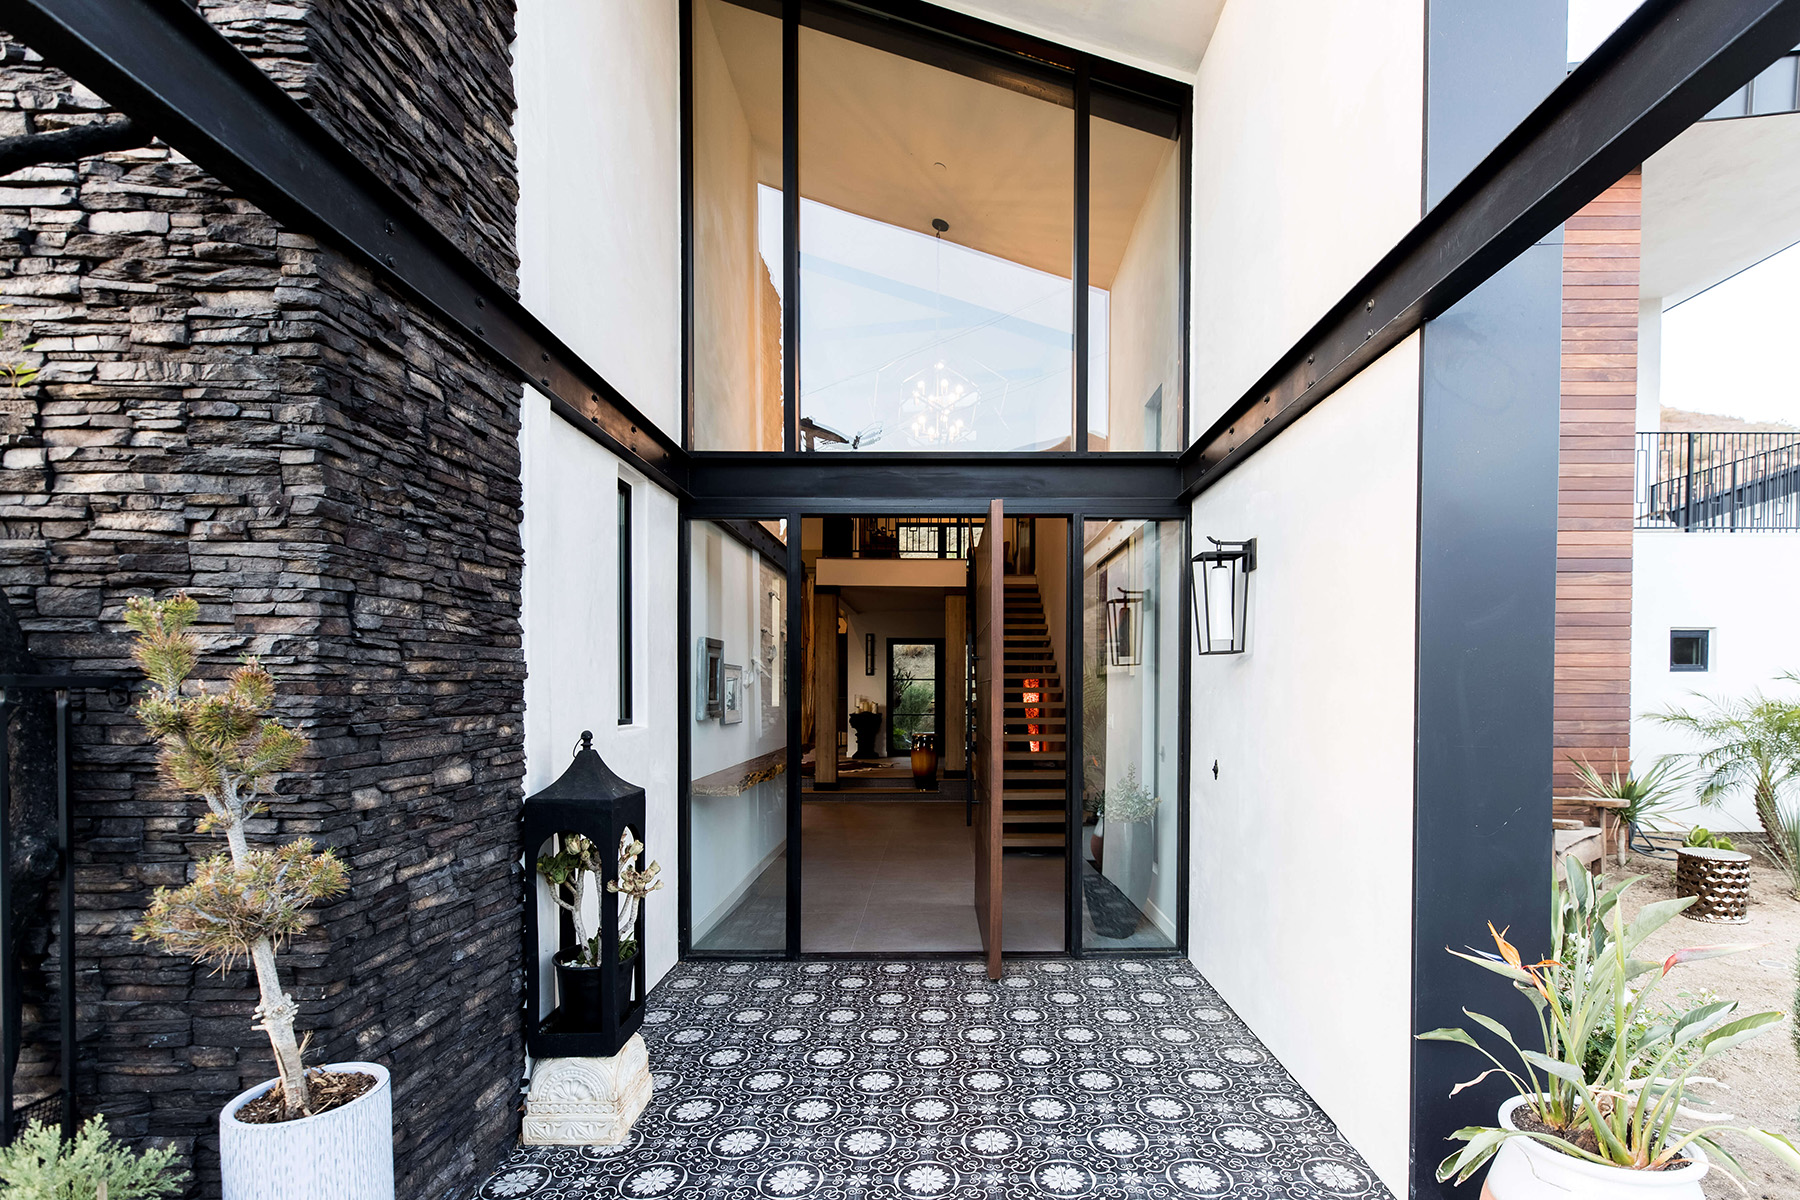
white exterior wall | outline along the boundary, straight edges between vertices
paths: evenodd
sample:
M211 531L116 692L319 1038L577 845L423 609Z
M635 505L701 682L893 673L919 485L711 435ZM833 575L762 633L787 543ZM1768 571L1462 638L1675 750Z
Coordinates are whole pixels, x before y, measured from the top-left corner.
M1259 563L1251 578L1247 653L1193 659L1191 806L1191 954L1197 966L1398 1195L1407 1195L1410 1109L1410 1049L1419 344L1417 334L1377 362L1196 500L1193 540L1257 538Z
M1664 754L1696 748L1687 736L1644 716L1671 706L1692 710L1697 704L1695 693L1711 697L1742 697L1757 689L1790 697L1800 689L1777 679L1784 671L1800 671L1800 621L1795 621L1795 597L1800 595L1800 533L1684 533L1673 531L1640 531L1634 536L1631 698L1631 754L1640 770ZM1667 818L1671 827L1696 824L1734 832L1759 828L1749 797L1739 796L1720 809L1694 805ZM1710 668L1706 673L1669 670L1669 632L1677 628L1710 629Z
M678 649L673 621L663 619L677 604L677 503L672 496L630 474L615 456L552 413L543 394L526 389L520 438L524 488L522 537L525 553L522 605L526 677L524 730L527 796L551 783L566 768L582 730L592 730L599 754L619 776L646 787L648 828L643 835L649 857L661 863L666 887L649 899L645 914L649 982L658 980L676 960L678 875L677 758ZM633 485L634 561L634 722L618 725L617 482L621 477ZM540 992L548 1009L550 972L546 955ZM544 897L539 914L554 929L554 910Z
M1326 0L1259 0L1226 4L1196 79L1193 169L1193 361L1191 435L1197 437L1380 258L1421 216L1424 41L1424 5L1418 0L1367 0L1353 5Z
M588 0L519 0L513 53L519 186L518 237L521 300L646 416L672 435L680 433L680 209L678 0L633 0L629 3L593 3Z

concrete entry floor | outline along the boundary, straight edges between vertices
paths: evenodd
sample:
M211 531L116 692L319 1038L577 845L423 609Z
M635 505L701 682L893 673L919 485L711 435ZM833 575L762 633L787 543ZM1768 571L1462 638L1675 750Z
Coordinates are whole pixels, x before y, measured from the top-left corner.
M478 1200L573 1200L580 1198L931 1200L940 1197L1256 1197L1265 1200L1322 1200L1327 1197L1392 1198L1333 1125L1188 964L1178 961L1029 959L1010 963L997 984L973 961L689 962L677 965L652 993L643 1024L657 1093L624 1146L520 1149L476 1193Z
M807 953L974 952L981 949L974 908L974 840L962 801L808 800L803 807L802 950ZM1065 859L1060 855L1007 855L1003 864L1003 947L1009 951L1059 952L1066 949L1064 923Z

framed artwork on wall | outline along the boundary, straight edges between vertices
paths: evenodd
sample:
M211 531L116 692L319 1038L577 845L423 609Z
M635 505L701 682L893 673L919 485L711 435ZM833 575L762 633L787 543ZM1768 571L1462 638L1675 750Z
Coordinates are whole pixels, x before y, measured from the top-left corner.
M743 668L736 664L722 664L722 706L720 718L722 724L727 725L739 723L744 719L744 691Z

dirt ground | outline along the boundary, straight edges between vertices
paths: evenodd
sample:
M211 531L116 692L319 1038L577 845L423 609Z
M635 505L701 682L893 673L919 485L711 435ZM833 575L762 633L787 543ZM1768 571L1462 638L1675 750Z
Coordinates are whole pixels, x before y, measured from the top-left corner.
M1738 999L1740 1015L1775 1009L1789 1015L1781 1025L1713 1061L1714 1073L1723 1086L1698 1088L1694 1094L1738 1118L1735 1123L1759 1126L1800 1140L1800 1069L1793 1040L1796 953L1800 945L1800 902L1793 897L1786 874L1773 868L1759 854L1752 865L1752 901L1747 925L1718 925L1677 917L1649 939L1644 957L1662 957L1680 948L1723 943L1753 943L1758 947L1741 954L1679 966L1659 986L1664 995L1712 990L1722 999ZM1715 1167L1702 1184L1708 1198L1749 1197L1765 1200L1800 1200L1800 1179L1763 1150L1741 1138L1726 1137L1724 1142L1747 1172L1747 1194ZM1674 862L1631 855L1625 872L1646 876L1625 897L1626 912L1633 915L1644 903L1674 896ZM1609 858L1607 870L1617 873Z

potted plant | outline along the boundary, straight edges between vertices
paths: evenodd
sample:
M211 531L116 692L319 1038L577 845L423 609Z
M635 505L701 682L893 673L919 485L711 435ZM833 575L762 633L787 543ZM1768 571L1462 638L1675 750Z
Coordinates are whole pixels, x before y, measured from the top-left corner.
M1718 805L1734 793L1748 789L1772 860L1789 875L1794 895L1800 899L1800 804L1784 802L1783 795L1800 777L1800 702L1753 693L1748 698L1706 699L1707 709L1697 712L1672 708L1647 715L1662 724L1684 730L1704 744L1704 748L1678 757L1690 761L1701 777L1698 798L1705 805ZM1800 675L1789 673L1781 678L1800 684Z
M550 884L553 901L572 916L578 944L557 954L554 959L563 1018L571 1030L598 1029L601 1023L602 935L589 924L590 897L604 865L594 841L581 834L560 834L552 853L538 857L535 869ZM618 895L617 1009L621 1012L629 1005L635 972L630 966L641 949L634 933L643 898L663 886L657 861L640 871L635 864L645 848L642 843L627 836L620 841L617 878L606 883L606 890ZM592 910L597 912L597 896L593 896Z
M1519 1093L1501 1106L1496 1126L1461 1128L1452 1139L1466 1143L1438 1166L1437 1180L1462 1183L1492 1159L1482 1193L1484 1200L1623 1200L1654 1195L1661 1200L1701 1200L1699 1181L1715 1158L1734 1174L1742 1174L1718 1135L1737 1134L1757 1143L1800 1173L1800 1151L1782 1134L1729 1124L1730 1116L1698 1109L1690 1090L1702 1065L1782 1021L1778 1011L1739 1016L1735 1000L1658 1001L1657 986L1677 965L1738 952L1747 946L1718 945L1680 950L1658 963L1636 957L1648 937L1694 901L1692 897L1651 902L1628 923L1619 900L1642 876L1605 888L1571 856L1553 887L1552 951L1543 962L1530 963L1490 925L1498 952L1451 953L1511 980L1537 1012L1542 1050L1528 1049L1497 1019L1464 1009L1470 1019L1516 1054L1518 1067L1510 1067L1462 1028L1437 1029L1418 1037L1473 1046L1494 1065L1456 1091L1499 1073Z
M390 1076L373 1062L341 1062L307 1070L295 1032L296 1004L281 985L275 952L305 924L307 907L346 890L345 869L335 854L301 838L272 849L250 847L245 822L267 811L263 800L278 777L298 760L308 746L305 737L266 715L275 697L275 679L253 658L240 664L224 688L186 685L201 656L190 628L199 615L198 603L180 594L164 601L135 596L126 604L125 622L135 633L132 656L152 684L135 709L141 724L160 745L159 765L166 786L203 798L208 811L198 824L199 832L223 836L227 849L198 863L193 881L178 889L159 888L133 936L224 970L244 959L253 967L260 993L253 1026L269 1036L279 1076L242 1092L220 1115L222 1194L227 1200L393 1200Z
M1096 912L1096 928L1107 937L1124 937L1135 931L1138 921L1148 902L1155 856L1155 816L1160 799L1142 786L1136 766L1128 768L1121 780L1106 790L1097 810L1096 831L1091 843L1097 868L1129 903L1129 907L1111 906L1112 912L1105 919L1108 928L1100 928L1099 908Z
M1676 759L1665 758L1657 762L1641 777L1628 770L1621 772L1616 759L1610 774L1603 774L1588 762L1569 757L1584 794L1589 799L1609 802L1619 826L1619 837L1616 848L1616 862L1623 867L1633 834L1675 806L1677 795L1686 778Z

